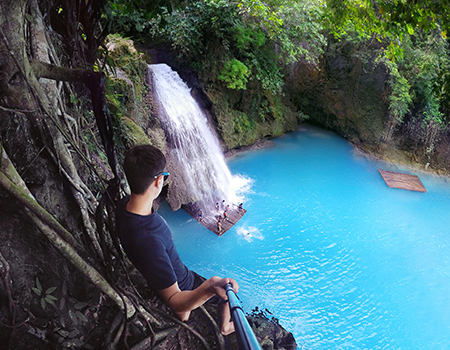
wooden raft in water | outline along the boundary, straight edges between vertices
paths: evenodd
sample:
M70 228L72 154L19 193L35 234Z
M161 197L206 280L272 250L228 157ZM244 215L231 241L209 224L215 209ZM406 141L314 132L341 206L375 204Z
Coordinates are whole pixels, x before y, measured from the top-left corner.
M418 176L394 172L378 169L382 177L386 183L388 187L408 190L412 191L425 192L427 191Z
M205 211L203 209L203 217L200 221L198 214L198 210L195 205L185 205L181 208L188 213L192 217L208 229L213 232L219 236L223 235L227 231L237 223L248 210L243 209L239 209L237 205L231 204L227 212L227 217L225 220L223 215L223 211L217 211L217 213L213 215L205 215ZM218 222L218 216L222 216L221 225L221 230L219 231L217 222ZM215 208L213 211L216 212Z

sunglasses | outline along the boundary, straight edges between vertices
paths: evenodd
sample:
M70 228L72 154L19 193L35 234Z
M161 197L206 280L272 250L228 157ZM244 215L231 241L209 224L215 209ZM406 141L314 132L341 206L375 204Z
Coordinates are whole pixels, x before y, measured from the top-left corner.
M169 172L162 172L154 176L155 180L156 179L160 176L163 175L164 177L164 181L168 181L167 180L170 174Z

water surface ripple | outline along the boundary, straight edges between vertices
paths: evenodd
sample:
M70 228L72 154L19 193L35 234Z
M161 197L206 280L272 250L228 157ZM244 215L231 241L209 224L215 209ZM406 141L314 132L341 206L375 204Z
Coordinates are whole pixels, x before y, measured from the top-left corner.
M450 237L449 233L450 184L444 180L427 175L418 174L429 192L421 193L387 188L377 169L411 172L393 165L372 161L358 155L347 141L329 132L313 127L306 128L277 139L274 147L244 153L227 162L232 172L253 181L250 190L245 196L244 207L249 211L235 227L219 238L202 227L182 211L172 212L164 205L160 210L173 230L175 242L182 258L188 266L207 277L218 275L234 277L241 285L239 295L248 313L256 306L270 311L285 328L293 332L300 349L450 349Z

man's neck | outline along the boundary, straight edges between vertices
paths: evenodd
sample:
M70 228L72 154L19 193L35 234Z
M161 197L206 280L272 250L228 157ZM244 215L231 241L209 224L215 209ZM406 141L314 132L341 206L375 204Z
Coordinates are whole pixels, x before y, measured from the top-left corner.
M145 216L152 214L153 197L152 199L148 194L140 195L134 194L132 193L128 202L126 206L126 210L132 213L140 215Z

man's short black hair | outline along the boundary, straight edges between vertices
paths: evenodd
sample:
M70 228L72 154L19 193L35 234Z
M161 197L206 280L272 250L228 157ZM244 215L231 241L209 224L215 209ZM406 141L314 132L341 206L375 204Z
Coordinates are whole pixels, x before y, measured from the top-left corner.
M149 145L139 145L141 146L136 146L129 150L124 161L124 170L132 193L138 194L142 194L147 190L151 183L156 179L153 177L164 171L166 160L164 154L156 147Z

